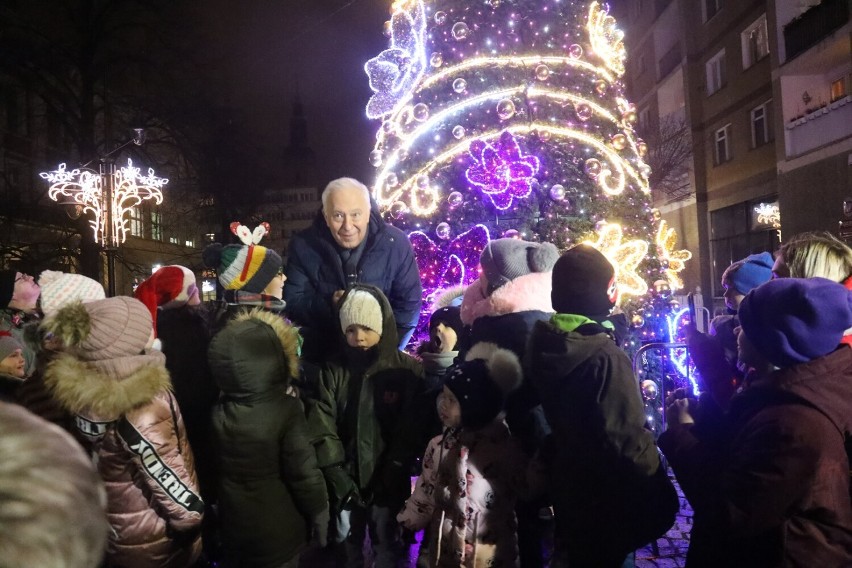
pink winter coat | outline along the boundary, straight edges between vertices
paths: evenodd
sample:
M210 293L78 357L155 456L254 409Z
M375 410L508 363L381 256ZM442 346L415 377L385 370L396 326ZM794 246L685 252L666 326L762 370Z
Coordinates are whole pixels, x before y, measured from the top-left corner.
M171 393L171 386L163 355L157 351L140 355L95 362L85 362L66 354L51 362L45 373L45 383L54 393L58 401L75 414L77 427L82 435L90 441L97 456L98 469L107 489L107 512L112 531L107 551L109 564L129 568L181 568L192 564L199 556L201 547L200 528L204 505L199 495L192 454L178 406Z
M413 493L396 519L403 526L414 531L422 529L431 523L432 542L430 560L430 566L475 568L484 567L508 567L517 565L517 528L514 510L518 496L530 494L532 475L525 465L528 460L502 420L496 420L480 430L434 437L429 443L423 459L423 469Z

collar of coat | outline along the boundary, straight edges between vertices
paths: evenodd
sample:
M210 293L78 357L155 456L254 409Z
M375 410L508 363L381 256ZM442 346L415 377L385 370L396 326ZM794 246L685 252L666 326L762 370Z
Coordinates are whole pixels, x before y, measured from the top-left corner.
M76 414L93 415L104 421L117 419L122 415L149 402L162 390L171 389L171 382L161 353L153 352L106 361L88 362L77 359L69 354L61 354L49 364L45 372L45 383L63 407Z

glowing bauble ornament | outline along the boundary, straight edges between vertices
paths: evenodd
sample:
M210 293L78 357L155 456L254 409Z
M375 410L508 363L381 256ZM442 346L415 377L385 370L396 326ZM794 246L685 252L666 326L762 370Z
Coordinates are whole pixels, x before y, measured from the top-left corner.
M548 66L544 64L539 64L535 69L535 78L541 81L544 81L548 79L550 75L550 70Z
M638 120L638 116L635 110L629 110L624 113L622 117L625 122L633 126Z
M422 122L428 119L429 115L429 110L428 106L424 103L419 103L414 106L412 110L412 114L415 120Z
M430 65L435 68L440 67L443 63L443 57L441 53L437 52L431 54L430 59Z
M671 289L668 281L663 279L658 280L654 281L653 286L656 293L665 299L671 295Z
M640 174L644 179L648 179L649 178L651 173L651 169L649 165L648 165L644 163L640 165L638 169Z
M510 229L506 231L502 234L503 239L504 238L509 238L516 239L520 240L520 232L514 229Z
M395 173L391 172L386 175L385 179L385 183L388 188L395 188L398 184L398 177Z
M400 201L395 201L390 208L390 215L395 219L400 219L408 210L407 206L404 202Z
M503 99L497 103L497 113L498 117L502 120L506 120L510 118L515 114L516 110L514 102L510 99Z
M643 140L639 139L637 142L637 150L639 154L641 157L645 157L647 155L648 151L648 147L647 143Z
M556 201L563 201L567 195L566 189L563 185L559 184L554 184L549 191L550 198Z
M592 110L589 104L583 103L579 103L575 105L575 111L578 118L579 119L584 122L590 119L592 115Z
M569 56L574 59L577 59L581 57L583 53L583 47L578 44L573 44L569 46L568 51Z
M657 385L654 381L650 380L644 380L641 384L641 388L642 394L646 401L652 401L656 399L659 393Z
M611 143L614 149L619 150L623 150L627 145L628 140L626 136L622 133L618 133L613 135L611 139Z
M451 230L450 225L445 222L440 222L436 227L436 236L442 240L446 240L450 238Z
M434 16L434 20L437 25L441 25L445 24L447 20L447 16L446 12L442 11L437 11Z
M454 39L461 41L467 38L469 34L470 30L468 26L465 22L458 22L453 25L451 32Z
M657 222L659 222L661 218L661 214L660 210L656 208L652 208L651 211L652 219Z
M383 159L381 151L377 150L373 150L369 155L369 163L374 167L378 168L382 163Z
M594 88L597 94L601 96L606 96L609 86L606 80L600 79L594 82Z
M401 148L397 153L397 160L400 161L405 161L409 158L409 153L407 149L405 148Z
M493 9L497 9L501 5L501 0L486 0L485 4Z
M671 300L669 303L669 309L674 312L678 311L680 308L680 303L676 300Z
M551 138L551 132L547 130L543 130L538 133L538 136L541 141L546 142L550 140Z
M642 314L641 314L636 313L633 317L632 316L631 323L634 328L639 328L643 327L645 323L645 319Z
M382 122L382 131L387 134L391 134L395 131L396 127L395 123L389 120Z
M456 125L452 130L452 134L456 139L460 139L464 137L466 132L464 127L460 125Z
M592 177L597 177L601 173L602 169L602 164L598 159L594 158L590 158L585 161L584 168L586 174Z
M448 195L447 200L448 204L451 209L455 209L463 203L463 197L462 193L457 191L453 191Z
M457 93L464 93L467 87L466 79L458 78L453 81L452 86L453 91Z
M392 25L391 21L385 21L383 25L383 34L387 37L391 37L392 33Z
M423 189L428 189L430 185L430 180L429 176L425 174L422 174L417 177L415 181L418 188Z

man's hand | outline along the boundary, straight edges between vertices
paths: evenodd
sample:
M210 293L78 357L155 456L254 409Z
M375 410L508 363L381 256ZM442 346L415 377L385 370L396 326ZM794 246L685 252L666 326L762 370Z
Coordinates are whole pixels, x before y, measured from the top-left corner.
M332 304L336 306L340 301L342 297L345 293L345 290L336 290L332 295Z
M690 412L690 399L686 398L678 398L666 408L666 415L667 427L681 426L694 424L694 420Z

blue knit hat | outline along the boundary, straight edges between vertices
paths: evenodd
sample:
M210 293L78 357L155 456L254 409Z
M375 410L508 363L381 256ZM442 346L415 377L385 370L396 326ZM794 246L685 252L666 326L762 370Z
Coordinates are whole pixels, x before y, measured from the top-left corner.
M835 350L840 343L845 331L852 326L852 293L842 285L823 278L798 279L793 277L770 281L756 288L747 295L741 304L738 314L742 330L760 353L775 366L785 368L821 357Z
M753 289L762 284L772 279L772 269L774 262L772 255L766 251L758 254L754 254L749 256L730 267L729 270L733 269L739 264L739 268L723 274L723 284L726 277L732 282L737 291L744 295L749 293Z

